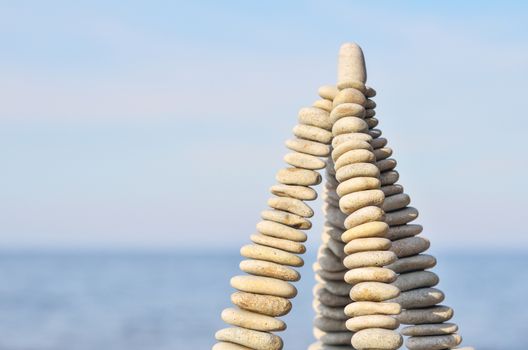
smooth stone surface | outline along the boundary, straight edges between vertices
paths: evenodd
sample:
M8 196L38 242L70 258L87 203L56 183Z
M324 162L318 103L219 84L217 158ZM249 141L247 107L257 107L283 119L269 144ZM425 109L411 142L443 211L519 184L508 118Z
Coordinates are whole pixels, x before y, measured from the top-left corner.
M273 197L268 200L267 204L272 208L279 210L287 211L294 214L304 217L312 217L314 214L313 210L306 204L302 201L295 198L285 197Z
M284 161L290 165L294 166L294 167L306 169L313 170L323 169L326 165L324 161L317 157L311 155L295 152L293 153L289 153L284 156Z
M376 115L376 111L373 109L366 109L365 114L365 118L371 118L375 116Z
M314 326L322 331L327 332L342 332L347 331L346 324L346 322L341 320L336 320L324 317L319 316L314 319L313 324Z
M395 240L415 236L419 234L423 231L423 227L421 225L415 224L404 224L406 225L394 226L390 227L387 236L388 239Z
M314 200L318 197L316 191L311 188L303 186L294 186L290 185L278 184L279 185L274 185L270 187L270 192L275 195L281 197L289 197L301 200Z
M336 171L336 178L340 183L351 178L358 177L376 177L374 178L380 177L379 170L375 164L369 163L357 163L353 164L350 164L342 167Z
M365 96L369 98L376 96L376 90L371 87L367 86L366 85Z
M397 273L402 273L421 270L432 268L436 265L436 260L433 256L424 254L399 259L386 267L392 270Z
M375 222L384 221L384 213L382 209L374 206L370 206L359 209L353 213L348 216L345 220L344 224L347 229L351 229L357 226L370 222ZM358 236L357 238L361 238L366 236ZM383 235L387 234L385 232Z
M404 189L403 186L402 186L398 184L392 184L390 185L385 185L381 187L381 189L384 193L386 197L392 196L398 194L403 193Z
M338 185L336 191L339 197L340 197L356 192L368 190L380 189L381 183L378 178L370 177L355 177L342 182Z
M444 306L435 306L430 308L418 309L403 310L400 314L396 316L401 324L425 324L440 323L445 322L449 320L453 317L454 312L450 307Z
M325 344L334 345L346 345L351 343L352 333L347 331L339 332L326 332L321 330L317 328L313 328L313 333L315 338Z
M368 134L372 136L373 138L377 138L381 136L382 135L382 131L378 129L373 129L375 128L368 130ZM380 158L383 159L385 158ZM379 157L378 159L380 159Z
M299 138L317 142L328 144L331 142L333 136L332 132L325 130L321 128L308 125L298 124L293 129L293 134Z
M352 286L348 284L343 281L335 281L325 280L321 278L322 277L316 275L315 277L316 281L322 284L323 284L324 288L326 289L331 293L335 295L344 297L349 295Z
M220 341L232 342L238 344L257 350L281 350L283 347L283 343L280 337L266 332L262 332L238 327L228 328L222 329L216 332L215 338Z
M257 276L235 276L231 278L230 283L232 287L241 291L250 293L263 294L287 298L294 298L297 294L297 289L291 284L287 282L273 278Z
M233 308L227 308L222 311L221 316L223 321L231 325L261 331L281 331L286 329L286 325L283 321L276 318L252 312Z
M454 347L458 345L462 342L461 336L457 334L451 334L449 335L433 336L415 337L411 337L406 340L405 344L409 350L441 350Z
M378 148L373 151L378 161L385 159L391 156L393 152L391 148L387 147L381 147L383 148ZM374 129L370 130L372 131L376 130ZM372 137L376 138L375 136Z
M343 134L335 136L332 140L332 148L336 148L340 145L345 142L352 141L364 141L369 142L373 139L372 138L371 136L365 133L346 133L348 134Z
M311 105L314 107L322 109L330 113L332 109L332 101L327 99L321 99L314 101L315 102Z
M396 331L378 328L371 328L367 329L361 330L353 335L352 340L352 346L358 350L394 350L399 348L403 343L403 339Z
M322 98L330 100L333 100L339 91L336 86L328 85L322 85L318 90L318 95Z
M371 145L373 148L374 149L379 149L386 146L388 142L389 141L385 138L381 137L372 140Z
M367 78L367 74L364 56L361 47L355 43L349 42L341 45L339 52L338 65L338 83L344 83L350 81L357 81L364 84Z
M345 269L341 271L332 272L323 269L318 262L317 262L313 264L313 269L315 273L325 279L329 280L333 280L340 281L344 279L345 274L347 270Z
M397 211L394 211L389 213L385 213L385 222L391 226L400 225L406 224L414 220L418 217L418 210L412 207L408 207Z
M382 191L378 189L368 190L358 192L354 192L346 195L341 198L339 202L341 211L347 214L350 214L359 209L369 206L380 206L383 204L385 197Z
M368 99L367 99L365 104L365 108L368 109L372 109L376 108L376 102L374 100Z
M404 193L388 196L386 197L384 202L382 208L385 212L389 212L403 208L410 204L411 201L409 195L408 195Z
M380 160L376 163L381 172L393 170L397 166L397 162L395 159L389 158L388 159Z
M334 108L339 105L345 103L354 103L359 105L364 106L366 102L366 98L361 91L353 88L347 88L342 90L337 94L333 100L333 104Z
M218 342L220 343L216 343L212 348L212 350L253 350L249 348L244 346L232 343L224 342Z
M332 272L342 271L345 270L345 266L343 264L342 260L337 256L333 254L329 248L325 247L321 247L318 252L317 260L320 265L324 270Z
M298 229L310 229L312 226L311 222L305 218L301 217L301 216L284 211L278 210L266 210L261 212L261 218L265 220L272 221L279 223Z
M331 205L325 204L323 206L323 212L326 220L334 226L335 226L344 230L345 229L344 222L347 216L346 214L342 213L340 209Z
M239 265L240 269L245 272L250 274L259 276L276 278L287 281L298 281L300 278L300 273L288 267L275 263L267 261L255 260L242 260Z
M273 262L278 264L291 266L300 267L304 265L303 259L296 255L282 250L265 246L253 244L243 246L240 250L241 256L248 258Z
M325 305L321 303L317 300L313 300L313 307L316 312L322 316L333 319L338 320L342 320L344 321L348 319L348 316L344 314L344 309L341 307L330 307Z
M243 309L256 312L258 313L276 317L286 315L291 310L292 306L291 302L285 298L267 295L263 295L238 291L231 295L231 302Z
M389 301L398 303L405 309L412 309L430 307L439 304L446 298L443 292L435 288L421 288L403 292L397 297Z
M311 170L307 169L295 168L282 168L276 175L276 180L283 184L289 185L310 186L319 184L322 180L321 176L318 172Z
M345 246L343 242L335 240L330 237L328 238L327 244L328 248L337 256L341 259L345 258L347 254L344 251L344 246Z
M399 179L399 174L397 171L393 170L391 171L387 171L380 174L380 180L382 184L382 186L391 185L392 185L398 181Z
M343 242L347 243L355 239L362 238L379 237L384 238L388 232L389 226L385 222L379 221L373 221L371 222L367 222L353 227L343 232L341 239Z
M286 147L291 150L299 152L316 156L324 157L330 154L330 146L322 143L301 139L290 139L285 142Z
M423 237L418 236L412 237L405 238L398 240L393 241L392 244L391 251L395 252L396 255L400 258L411 256L421 253L427 250L430 246L430 241Z
M347 345L332 345L324 344L320 342L318 342L311 344L308 348L308 350L355 350L350 346L352 345L345 346Z
M263 235L270 236L282 239L290 240L298 242L304 242L308 239L306 233L288 226L276 222L264 220L259 222L256 226L257 230Z
M329 235L334 239L342 242L341 237L344 231L343 229L330 225L327 223L325 223L323 227L323 231Z
M401 311L401 307L398 303L382 302L361 301L359 302L354 302L350 304L345 307L344 311L346 315L352 317L356 317L366 315L373 315L377 314L390 315L398 315Z
M347 271L343 279L348 283L354 285L363 282L370 281L387 283L391 283L397 279L397 275L391 270L386 268L378 267L365 267L361 268L357 268Z
M360 316L349 319L346 323L346 328L351 331L356 332L368 328L378 328L389 329L393 330L399 328L399 322L393 317L385 315L363 315L365 316Z
M437 285L439 282L439 278L434 272L426 271L416 271L414 272L410 272L399 275L397 279L392 284L400 289L401 292L403 292L417 288L430 287Z
M349 242L344 246L343 251L346 255L364 251L389 250L391 246L391 242L389 239L376 237L370 238L363 238L355 239Z
M330 120L334 123L340 119L346 117L355 117L364 118L365 114L365 108L359 104L353 103L342 103L331 110L330 115Z
M440 335L445 335L454 333L458 331L458 326L453 323L440 323L436 324L426 324L410 326L405 327L401 329L401 334L408 336L417 336Z
M260 234L253 234L249 237L253 242L262 245L287 251L293 253L302 254L307 250L303 244L289 240L277 238L276 237L268 236Z
M374 282L362 282L353 286L350 292L350 296L352 300L357 301L374 301L379 302L384 301L395 298L401 293L398 288L386 283Z
M321 109L312 107L305 107L300 109L298 116L299 123L312 126L318 127L327 130L331 130L332 126L332 122L331 122L329 113Z
M359 132L365 132L368 130L368 126L366 122L362 119L358 117L344 117L339 119L333 124L332 129L332 134L335 136L343 134Z
M373 117L373 114L369 113L368 117L367 115L367 111L372 112L372 110L366 110L365 117L365 121L367 124L369 128L373 128L377 126L379 124L379 120L378 119Z
M346 165L357 163L375 163L375 157L371 150L365 149L354 149L346 152L339 157L335 162L335 168L336 170Z
M345 296L341 296L333 294L324 287L326 286L322 283L319 283L314 286L313 293L314 297L318 300L323 304L327 306L334 307L343 307L351 303L351 299L349 298L348 294Z
M362 150L360 149L372 151L373 149L369 142L362 140L349 140L351 141L344 142L339 145L332 150L331 157L334 161L338 160L342 155L350 151L357 150Z

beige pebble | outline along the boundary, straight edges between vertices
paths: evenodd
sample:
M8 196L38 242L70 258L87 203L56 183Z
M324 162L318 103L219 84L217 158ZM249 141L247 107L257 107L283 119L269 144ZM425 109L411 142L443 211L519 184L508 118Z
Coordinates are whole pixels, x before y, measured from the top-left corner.
M423 227L421 225L415 224L404 224L406 225L394 226L390 227L388 232L387 237L388 238L392 240L396 240L409 237L415 236L419 234L423 231Z
M403 340L400 334L396 332L396 331L378 328L372 328L368 329L361 330L354 334L352 338L352 344L355 349L360 350L395 350L401 347Z
M410 204L410 196L404 193L400 193L400 194L391 195L386 197L384 202L382 208L385 212L390 212L392 211L401 209L405 207Z
M406 208L388 213L385 214L385 221L391 226L398 225L402 225L410 222L414 220L418 217L418 210L412 207L406 207Z
M396 273L389 269L380 267L365 267L361 268L357 268L347 271L343 279L348 283L354 285L362 282L371 281L387 283L390 283L395 281L397 277Z
M355 239L361 238L380 237L384 238L388 231L389 227L385 222L377 221L373 221L371 222L367 222L353 227L347 230L342 234L341 239L343 242L347 243Z
M348 316L344 314L344 309L341 307L333 307L327 306L321 303L317 300L313 300L313 309L319 314L324 317L325 317L337 320L342 320L344 321L348 319Z
M347 216L343 213L341 211L338 207L335 207L326 203L325 202L323 209L324 215L326 220L332 224L332 225L342 229L345 229L344 222Z
M351 303L351 299L349 298L348 294L345 296L341 296L333 294L325 288L325 286L321 283L317 283L313 290L314 297L320 301L324 305L332 307L343 307Z
M282 184L291 185L296 185L307 186L316 185L320 183L322 179L320 174L312 170L307 169L293 168L285 168L278 171L276 175L276 180Z
M367 267L371 266L376 267L382 267L391 264L397 260L397 256L393 252L389 251L371 251L367 252L360 252L352 254L346 257L343 261L343 263L347 268L352 269L362 267Z
M384 147L380 148L376 148L373 152L376 157L377 161L383 160L390 157L393 153L392 149L388 147ZM374 130L376 129L372 129L371 132ZM374 135L373 138L375 138Z
M340 258L333 254L330 249L325 247L321 247L318 253L317 260L322 268L328 271L335 272L344 270L345 268Z
M346 323L346 326L348 330L355 332L368 328L398 329L400 323L393 317L385 315L363 315L365 316L360 316L349 319Z
M237 327L228 328L222 329L216 332L215 337L217 340L235 343L257 350L281 350L283 347L283 343L280 337L273 334Z
M348 80L344 81L339 81L338 85L337 85L340 90L348 88L353 88L358 90L362 92L363 93L365 92L366 88L363 82L355 80Z
M339 50L338 63L338 83L347 84L351 81L357 81L361 85L363 85L367 78L366 66L362 49L356 43L349 42L342 44Z
M321 330L317 328L313 328L313 333L315 338L325 344L334 345L347 345L351 343L352 333L347 331L337 332L326 332Z
M313 323L314 327L315 327L325 332L342 332L347 331L346 324L346 322L342 320L336 320L324 317L319 316L314 319Z
M304 169L313 170L323 169L326 165L324 161L319 158L314 156L296 152L294 153L289 153L284 156L284 161L290 165L300 168Z
M401 293L398 288L390 284L378 282L360 282L352 287L350 291L350 296L352 300L357 301L375 301L379 302L395 298Z
M448 335L431 336L417 337L412 337L408 338L405 342L406 347L410 350L440 350L454 347L460 344L462 340L461 336L457 334L452 334Z
M449 320L453 317L454 312L450 307L444 306L435 306L429 308L419 309L415 309L403 310L399 315L395 316L403 324L417 324L440 323L445 322Z
M410 256L418 254L423 252L427 250L430 246L430 241L423 237L417 236L413 236L415 237L410 237L397 240L392 243L391 251L395 252L398 257L401 258Z
M318 262L317 262L313 264L313 269L315 273L325 279L330 280L335 280L339 281L343 280L346 270L338 271L334 272L328 271L323 269Z
M336 171L336 178L340 183L351 178L358 177L379 177L379 170L375 164L369 163L356 163L354 164L350 164L342 167Z
M303 186L297 186L278 184L280 185L273 185L270 189L271 193L280 197L289 197L301 200L314 200L318 197L316 191L311 188Z
M440 303L444 300L445 296L443 292L435 288L421 288L402 292L398 297L391 300L392 302L396 302L400 304L404 309L412 309L430 307L436 305Z
M386 185L381 187L381 189L384 193L386 197L392 196L398 194L403 193L403 186L402 186L398 184L393 184L395 185Z
M363 238L355 239L349 242L345 245L343 250L346 255L364 251L381 250L386 250L390 249L391 245L391 241L389 239L377 237L372 237L370 238Z
M256 225L257 230L264 235L278 238L290 240L298 242L305 242L307 239L307 235L303 232L299 230L293 228L276 222L264 220L260 222Z
M380 172L389 171L395 169L395 168L397 165L397 163L395 159L389 158L387 159L385 159L377 161L376 164L380 170Z
M369 115L368 118L366 114L365 116L365 121L367 124L369 128L373 128L377 126L379 124L379 120L378 119L373 117L373 115Z
M306 107L299 110L298 117L299 123L312 126L321 128L327 130L331 130L332 126L332 123L328 112L318 108L310 107Z
M332 148L336 148L343 143L350 141L360 141L371 142L373 138L369 135L365 133L346 133L348 134L343 134L335 136L332 140Z
M372 145L373 149L378 149L386 146L388 142L389 141L385 138L380 138L382 137L374 139L371 142L371 147Z
M372 147L369 142L362 140L349 140L351 141L344 142L332 150L331 157L335 162L338 159L344 154L350 151L364 149L362 150L367 150L372 151Z
M339 202L341 211L347 214L350 214L359 209L364 207L371 206L382 206L385 197L382 191L378 189L368 190L358 192L354 192L341 197L340 202Z
M297 294L297 289L291 284L284 281L272 278L257 276L233 276L230 282L232 287L241 291L250 293L263 294L287 298L294 298Z
M343 134L352 133L365 132L368 130L368 126L366 122L362 119L358 117L344 117L337 120L332 127L332 134L335 136Z
M382 186L391 185L395 183L399 180L399 174L397 171L393 170L391 171L387 171L380 174L380 180L382 184Z
M289 252L283 251L283 250L256 244L244 245L240 250L241 255L247 258L273 262L278 264L291 266L300 267L304 265L303 259L296 255Z
M336 86L328 85L322 85L318 90L318 95L322 98L330 100L333 100L339 91Z
M312 227L311 221L298 215L283 211L279 210L266 210L261 212L261 218L265 220L277 222L291 227L293 228L306 230Z
M332 105L332 101L328 99L319 99L314 102L312 106L318 108L322 109L328 112L331 112L333 106Z
M397 273L403 273L413 271L428 269L434 267L436 264L436 260L433 256L424 254L398 259L395 263L387 266L386 267L392 270Z
M297 152L309 154L311 155L324 157L330 154L330 146L322 143L301 139L290 139L285 142L286 146L290 149Z
M330 115L330 120L334 123L342 118L349 117L354 117L365 118L365 108L359 104L353 103L342 103L331 110Z
M434 272L428 271L414 271L416 272L411 272L400 274L396 280L392 284L399 288L401 292L402 292L418 288L429 287L436 286L439 282L439 278Z
M359 302L354 302L346 306L344 310L345 314L350 317L354 317L366 315L373 315L377 314L390 315L398 315L401 311L401 307L398 303L383 302L361 301L357 301Z
M251 241L258 244L266 246L283 250L289 252L293 253L302 254L306 251L306 247L303 244L293 241L260 234L252 234L250 237Z
M339 184L336 190L338 195L341 197L351 193L356 192L375 189L379 189L381 184L378 178L371 177L355 177L342 182Z
M268 200L267 204L272 208L285 211L304 217L312 217L314 214L313 210L306 204L302 201L295 198L285 197L273 197Z
M324 288L328 290L331 293L338 296L348 296L350 292L350 290L352 286L348 284L343 281L333 281L325 280L319 276L317 274L315 277L316 281L322 284L323 284Z
M231 325L259 331L281 331L286 329L286 325L283 321L276 318L252 312L233 308L227 308L220 314L223 321Z
M332 132L316 127L308 125L298 124L293 129L293 134L299 138L312 141L328 144L331 142L333 136Z
M345 103L354 103L359 105L364 106L366 102L366 99L362 92L356 89L352 88L347 88L342 90L337 94L333 100L333 104L334 108L339 105Z
M372 128L374 129L369 129L368 132L369 135L372 136L373 139L380 137L382 135L382 131L378 129L376 129ZM377 158L380 159L385 159L383 158Z
M263 295L244 292L237 291L231 295L231 302L241 308L263 314L276 317L286 315L291 310L292 306L291 302L285 298L268 295Z
M370 150L366 149L354 149L346 152L339 157L335 162L335 169L337 170L342 167L346 165L357 163L375 163L375 158L373 154Z
M212 350L251 350L250 348L240 345L232 343L226 342L217 342L212 348Z
M295 270L291 268L275 263L267 261L255 260L244 260L240 262L239 266L241 270L249 274L259 276L275 278L287 281L296 281L300 280L300 274Z
M445 335L454 333L458 330L458 326L453 323L439 323L437 324L427 324L408 326L401 329L401 334L408 336L418 336L441 335Z
M349 215L345 220L344 224L346 229L351 229L357 226L370 222L380 221L384 221L384 213L381 208L373 206L369 206L360 209ZM360 238L365 236L359 236L355 238Z

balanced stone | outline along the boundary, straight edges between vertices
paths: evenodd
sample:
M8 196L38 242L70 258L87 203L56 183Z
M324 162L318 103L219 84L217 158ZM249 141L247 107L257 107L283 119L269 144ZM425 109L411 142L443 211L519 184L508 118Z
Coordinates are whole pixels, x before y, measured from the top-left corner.
M354 285L361 282L372 281L376 282L391 283L397 279L397 275L391 270L386 268L378 267L364 267L360 268L357 268L347 271L343 279L348 283Z
M337 136L337 135L349 133L354 132L364 132L368 130L368 126L366 122L362 119L357 117L343 117L336 121L333 126L332 131L333 135Z
M363 315L365 316L360 316L349 319L346 323L346 327L351 331L356 332L368 328L398 329L400 323L393 317L385 315Z
M449 335L430 336L418 337L411 337L406 340L405 344L409 350L440 350L454 347L460 344L462 340L461 336L457 334L451 334Z
M388 212L404 208L405 207L410 204L410 198L407 194L403 193L399 193L401 194L398 194L386 197L384 202L382 208L385 212Z
M335 281L325 280L320 277L321 276L316 276L315 280L324 285L324 288L328 290L331 293L338 296L348 296L352 287L352 286L348 284L343 281Z
M358 117L363 118L365 115L365 108L359 104L353 103L344 103L339 105L332 109L330 113L330 118L333 123L337 122L339 119L347 117Z
M343 134L335 136L332 140L332 147L336 148L337 147L341 144L352 140L357 141L362 141L371 142L372 138L371 136L365 133L346 133L348 134Z
M331 132L314 126L304 125L300 124L295 126L293 130L294 135L300 138L322 143L329 144L331 141L333 136Z
M378 189L374 189L372 190L368 190L357 192L350 193L342 197L341 198L339 204L340 204L340 208L345 214L350 214L359 209L368 206L381 206L383 203L385 197L382 191Z
M384 213L382 209L374 206L370 206L359 209L353 213L348 216L344 223L347 229L351 229L357 226L370 222L383 221L384 219ZM386 226L388 231L388 225L384 225ZM387 233L385 232L382 234L384 235ZM360 237L365 237L364 235ZM355 238L360 238L359 236Z
M340 258L335 255L326 247L322 247L318 252L317 260L322 268L328 271L335 272L345 270L343 263Z
M280 197L289 197L301 200L314 200L318 197L316 191L309 187L302 186L288 185L280 184L278 185L273 185L270 189L271 193Z
M292 306L291 302L285 298L268 295L263 295L237 291L231 295L231 302L241 308L263 314L276 317L285 315L291 310Z
M320 174L312 170L307 169L295 168L286 168L279 170L276 176L276 180L282 184L307 186L316 185L320 183L322 178Z
M352 345L345 346L347 345L333 345L325 344L321 342L315 342L308 347L308 350L355 350L350 346ZM470 349L473 350L475 349Z
M325 233L329 238L327 242L326 242L328 247L334 254L335 255L342 259L346 258L346 253L344 252L344 248L345 246L343 242L332 239L329 235Z
M413 272L410 272L399 275L397 279L392 284L400 289L402 292L418 288L429 287L436 286L439 282L439 278L435 273L428 271L417 271Z
M408 336L419 336L442 335L446 335L454 333L458 331L458 326L453 323L440 323L436 324L425 324L410 326L405 327L401 329L401 334Z
M347 180L354 177L373 177L377 178L379 175L379 170L375 164L369 163L353 163L355 164L350 164L342 167L336 171L336 179L340 182Z
M325 279L330 280L332 280L343 281L346 270L343 265L343 270L334 272L323 269L318 262L317 262L313 264L313 269L315 273Z
M347 243L344 247L343 251L347 254L351 254L363 251L382 250L388 250L391 246L391 242L389 239L376 237L370 238L363 238L355 239Z
M305 218L295 214L290 213L285 211L277 210L266 210L261 212L261 217L265 220L273 221L298 229L310 229L312 226L311 222Z
M401 310L401 306L397 303L385 302L360 301L358 302L354 302L350 304L345 307L344 312L347 316L354 317L366 315L384 314L385 315L396 315L400 314Z
M373 118L374 113L367 116L367 111L366 109L366 117L365 121L367 124L369 128L373 128L377 126L379 124L379 120L377 118ZM371 111L372 110L368 110L370 113Z
M342 182L338 186L336 190L337 194L341 197L355 192L367 190L379 189L381 185L379 179L372 177L355 177Z
M327 99L318 99L320 100L316 100L312 105L314 107L322 109L328 112L331 112L332 108L332 101Z
M344 222L346 218L346 214L342 213L340 209L331 205L328 205L327 203L323 206L323 210L326 220L333 225L342 229L345 229Z
M424 254L399 259L386 267L392 270L397 273L402 273L427 269L434 267L436 264L436 260L433 256Z
M347 243L354 239L362 238L377 237L385 237L388 231L389 227L385 222L379 221L371 221L353 227L343 232L341 238L343 242Z
M339 307L339 306L343 307L349 304L351 300L348 295L346 296L341 296L333 294L325 288L325 287L321 282L315 285L313 292L314 296L323 304L327 306L334 307Z
M385 218L386 222L391 226L397 225L401 225L405 224L414 220L418 217L418 212L415 208L411 207L406 207L406 208L388 213L386 213Z
M387 236L388 239L395 240L415 236L419 234L423 231L423 227L421 225L415 224L407 224L403 225L395 226L390 227Z
M444 306L435 306L429 308L404 310L398 315L396 316L402 324L417 324L440 323L445 322L449 320L453 317L454 312L450 307Z
M212 350L251 350L250 348L240 345L232 343L224 342L217 342L212 348Z
M391 156L393 152L391 148L385 147L381 147L383 148L378 148L373 151L378 161L381 160L385 159ZM372 129L371 131L375 130L376 129ZM373 138L376 138L374 135Z
M330 153L330 149L329 145L317 142L301 139L291 139L286 141L286 146L290 149L302 153L304 153L316 156L320 156L322 157L326 156Z
M376 102L374 100L368 99L367 99L365 104L365 108L368 109L372 109L376 108Z
M378 129L370 129L369 131L368 129L368 134L374 138L374 139L380 137L382 135L382 131Z
M335 168L336 170L346 165L357 163L374 163L376 160L374 154L370 150L366 149L354 149L346 152L339 157L335 162Z
M400 293L399 289L389 284L377 282L362 282L355 285L350 291L350 296L352 300L357 301L383 301L391 299L397 297Z
M266 246L280 249L289 252L301 254L307 250L303 244L289 240L277 238L276 237L268 236L260 234L251 234L250 239L255 243Z
M356 89L351 88L347 88L342 90L335 96L335 97L333 101L333 106L335 107L341 104L346 103L353 103L358 104L364 106L365 102L366 104L366 99L362 92Z
M273 278L257 276L233 276L230 282L232 287L241 291L250 293L263 294L287 298L294 298L297 294L297 290L294 286L287 282Z
M444 300L445 296L443 292L435 288L421 288L403 292L397 297L389 301L398 303L405 309L412 309L428 307L433 306L440 303Z
M262 260L276 263L284 265L299 267L304 265L303 259L296 255L279 249L254 244L243 246L240 250L241 255L247 258Z
M286 329L286 325L283 321L276 318L252 312L248 311L231 308L227 308L221 313L221 317L226 323L244 328L247 328L260 331L281 331Z
M352 333L347 331L339 332L326 332L316 328L313 329L314 337L318 340L325 344L334 345L346 345L351 343Z
M301 124L309 125L317 127L328 130L331 130L332 126L332 123L330 119L329 113L321 109L312 107L306 107L299 110L298 119Z
M313 300L313 308L316 312L322 316L333 319L338 320L346 320L349 318L348 317L345 313L343 308L341 307L330 307L325 305L321 303L317 300Z
M350 151L363 149L364 150L372 151L373 149L369 142L362 140L349 140L351 141L344 142L342 143L338 146L334 148L331 154L331 158L335 161L336 161L344 154Z
M385 185L381 187L381 189L384 193L386 197L392 196L394 195L403 193L404 190L402 185L397 184L393 184L389 185Z
M366 85L365 96L369 98L376 96L376 90L371 87L367 86Z
M272 221L265 220L260 222L256 225L257 230L264 235L270 236L278 238L290 240L298 242L304 242L308 239L306 233L286 225L285 225Z
M332 100L333 100L339 91L335 86L328 85L324 85L319 88L318 91L319 96L320 96L325 99Z
M391 185L397 182L399 178L399 173L396 171L387 171L380 174L380 180L383 186L390 185Z
M397 256L393 252L389 251L370 251L368 252L361 252L352 254L348 256L344 259L343 263L347 268L352 269L362 267L382 267L391 264L397 260Z
M385 138L380 138L382 137L374 139L371 142L371 147L372 145L373 149L379 149L386 146L388 142L389 141Z
M253 275L276 278L287 281L298 281L300 278L300 274L295 270L285 266L271 262L258 260L242 260L239 265L240 269L245 272Z
M296 152L294 153L289 153L284 156L284 161L289 164L295 167L300 168L313 170L322 169L326 166L325 162L319 158L311 155Z
M345 230L333 226L326 223L325 224L323 227L323 232L328 234L331 237L336 240L342 241L341 237L344 231Z
M269 199L267 203L270 207L278 210L282 210L287 211L294 214L305 217L311 217L315 214L312 209L302 201L294 198L284 197L274 197Z
M370 350L374 349L379 350L394 350L400 348L403 343L403 339L397 332L390 330L378 328L371 328L362 330L361 330L353 335L352 340L352 344L355 349L360 350Z
M257 350L281 350L283 346L281 338L275 335L265 332L263 332L237 327L227 328L216 331L215 338L220 341L232 342L238 344Z
M315 327L323 331L328 332L340 332L347 331L346 322L341 320L336 320L324 317L319 316L314 319L313 323Z
M430 246L430 241L423 237L413 237L405 238L398 240L392 242L391 251L395 252L398 257L401 258L415 255L423 252L427 250Z

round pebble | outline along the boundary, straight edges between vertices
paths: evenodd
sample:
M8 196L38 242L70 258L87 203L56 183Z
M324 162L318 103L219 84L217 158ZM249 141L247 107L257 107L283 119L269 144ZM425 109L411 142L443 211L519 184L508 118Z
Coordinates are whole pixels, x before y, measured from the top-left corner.
M243 292L237 291L231 295L231 302L241 308L263 314L276 317L286 315L291 309L292 305L290 301L284 298L268 295L263 295Z
M286 329L286 325L283 321L276 318L248 311L231 308L227 308L220 314L223 321L231 325L261 331L281 331Z
M342 167L336 171L336 178L340 183L351 178L358 177L375 177L375 178L379 177L379 170L375 164L369 163L353 163L355 164L350 164Z
M376 301L378 302L396 298L400 293L399 289L389 284L377 282L362 282L353 286L350 292L350 296L352 300L357 301Z
M358 301L360 302L354 302L350 304L345 307L344 311L347 316L354 317L366 315L382 314L389 315L395 315L400 314L401 310L401 306L396 303L384 302Z
M396 329L399 327L399 322L393 317L385 315L366 315L364 316L360 316L349 319L346 323L346 326L348 330L355 332L359 331L363 329L371 328Z
M237 327L228 328L222 329L216 332L215 337L217 340L235 343L257 350L281 350L283 346L281 338L273 334Z
M343 251L347 254L351 254L363 251L384 250L388 250L391 246L391 242L389 239L376 237L370 238L363 238L355 239L347 243L344 247Z
M323 169L326 165L324 161L319 158L314 156L296 152L294 153L289 153L284 156L284 161L289 164L295 167L300 168L306 169L313 170ZM296 184L299 185L304 185L302 184Z
M355 177L342 182L338 186L336 190L337 193L340 197L356 192L368 190L379 189L381 184L378 178L370 177Z
M350 133L361 132L365 132L368 130L368 126L366 122L362 119L357 117L344 117L337 120L332 127L332 132L334 136Z
M282 197L273 197L268 200L267 204L272 208L279 210L287 211L294 214L304 217L311 217L315 214L312 209L302 201L294 198Z
M400 348L403 343L402 337L396 331L378 328L371 328L367 329L361 330L354 334L352 338L352 345L355 349L360 350L394 350Z
M364 140L358 140L357 139L353 140L347 141L340 144L334 148L331 154L331 159L335 161L339 159L342 155L350 151L355 150L360 150L360 149L372 151L373 149L369 142Z
M322 179L320 174L312 170L307 169L295 168L286 168L279 170L276 176L277 181L283 184L290 185L294 185L309 186L316 185L320 183Z
M332 123L330 119L329 113L321 109L312 107L305 107L300 110L298 114L298 119L301 124L309 125L317 127L328 130L331 130L332 126Z
M299 138L317 142L328 144L331 142L333 136L331 132L314 126L298 124L293 129L293 134Z

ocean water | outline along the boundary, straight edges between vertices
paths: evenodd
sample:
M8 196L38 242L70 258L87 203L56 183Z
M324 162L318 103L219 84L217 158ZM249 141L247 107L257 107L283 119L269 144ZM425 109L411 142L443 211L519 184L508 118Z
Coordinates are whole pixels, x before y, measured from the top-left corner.
M229 278L235 274L240 257L235 253L213 253L197 255L187 252L159 253L108 253L0 253L0 350L149 350L210 349L215 331L224 326L219 317L221 310L229 304L230 287ZM526 335L528 331L528 254L452 253L447 255L438 253L439 265L434 269L441 277L440 288L448 295L444 304L455 307L454 321L458 323L466 345L472 345L481 350L503 349L526 350ZM311 290L314 283L310 266L313 257L306 256L307 264L302 269L303 279L296 284L300 293L294 300L294 309L285 319L289 327L283 334L286 349L305 349L313 340L311 332Z

